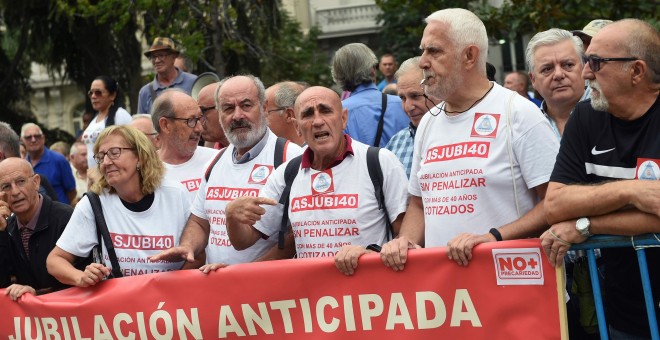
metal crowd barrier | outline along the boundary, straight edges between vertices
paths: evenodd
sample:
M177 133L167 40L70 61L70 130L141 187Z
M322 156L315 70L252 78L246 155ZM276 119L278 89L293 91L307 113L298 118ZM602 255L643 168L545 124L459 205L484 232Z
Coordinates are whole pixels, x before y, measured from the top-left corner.
M646 234L633 237L625 236L593 236L583 243L573 245L570 250L585 250L587 254L589 269L595 302L596 311L601 339L605 340L609 339L607 323L605 317L601 291L594 249L605 248L617 248L634 247L636 251L640 270L641 280L643 288L646 309L649 322L650 332L653 340L660 339L650 282L647 262L645 248L660 246L660 237L656 234Z

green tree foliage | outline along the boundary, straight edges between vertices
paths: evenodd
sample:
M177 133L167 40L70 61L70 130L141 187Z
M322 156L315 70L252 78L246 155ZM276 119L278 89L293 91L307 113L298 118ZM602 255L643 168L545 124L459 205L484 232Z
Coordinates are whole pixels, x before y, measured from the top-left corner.
M328 72L324 57L315 44L318 31L314 30L307 35L302 33L298 24L281 11L280 1L252 0L21 0L0 0L0 109L4 121L14 117L29 117L29 80L30 61L46 65L53 76L72 79L84 93L96 76L104 74L115 78L128 96L134 113L140 87L153 79L153 74L142 77L142 38L150 42L157 36L169 36L178 41L197 66L194 71L198 73L213 71L220 76L249 73L262 77L267 84L284 79L300 80L315 84L328 84Z
M616 0L612 1L596 0L564 0L558 1L536 0L507 0L498 8L490 6L485 0L467 2L450 0L375 0L382 12L377 18L382 26L380 53L389 52L394 54L399 61L419 55L419 44L425 25L423 20L434 11L445 8L466 8L476 13L485 23L488 33L494 38L515 38L525 34L532 34L555 27L571 30L580 29L592 20L597 18L616 20L624 18L639 18L647 21L659 28L658 5L657 0Z

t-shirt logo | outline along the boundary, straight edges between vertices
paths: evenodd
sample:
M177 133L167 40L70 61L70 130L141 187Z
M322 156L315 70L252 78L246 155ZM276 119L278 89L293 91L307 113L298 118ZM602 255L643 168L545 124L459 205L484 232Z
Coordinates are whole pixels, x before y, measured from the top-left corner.
M496 137L498 124L499 124L500 114L484 113L476 113L474 119L473 127L472 128L471 137L494 138Z
M313 174L311 178L312 182L311 185L312 195L319 195L334 192L334 187L332 171L333 170L329 169L324 171Z
M637 162L636 175L636 179L645 180L656 180L660 179L660 159L651 159L639 158Z
M248 184L259 184L264 185L266 182L273 169L273 166L267 165L255 164L250 174Z

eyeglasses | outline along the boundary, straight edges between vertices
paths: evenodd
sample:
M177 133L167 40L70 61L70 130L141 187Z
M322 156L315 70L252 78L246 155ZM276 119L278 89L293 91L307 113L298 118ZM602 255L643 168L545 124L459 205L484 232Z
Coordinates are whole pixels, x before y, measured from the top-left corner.
M279 111L286 110L286 107L279 107L274 109L268 110L267 109L267 113L270 114L271 112L275 112Z
M95 162L100 165L103 161L106 155L107 155L109 159L114 160L118 159L120 157L122 149L123 150L135 150L135 148L119 147L111 147L113 148L109 148L106 152L99 152L95 154L93 158L94 158Z
M193 128L196 126L198 121L203 125L205 125L207 120L207 116L203 115L199 117L183 118L171 117L167 117L165 118L176 120L185 121L188 127Z
M32 135L29 135L23 136L23 139L28 140L40 140L43 136L43 134L36 134Z
M211 106L207 107L203 106L199 106L200 109L203 115L206 114L207 111L212 110L216 108L216 106Z
M153 53L149 56L149 60L154 61L158 59L162 60L171 55L173 54L171 53L163 53L159 54Z
M87 92L87 93L89 97L92 97L92 95L96 95L98 97L102 96L105 92L103 90L97 89L92 89Z
M624 62L640 60L637 58L632 57L616 58L602 58L592 55L588 56L583 56L582 59L584 64L588 64L592 72L598 72L600 69L602 63L614 61L620 61Z

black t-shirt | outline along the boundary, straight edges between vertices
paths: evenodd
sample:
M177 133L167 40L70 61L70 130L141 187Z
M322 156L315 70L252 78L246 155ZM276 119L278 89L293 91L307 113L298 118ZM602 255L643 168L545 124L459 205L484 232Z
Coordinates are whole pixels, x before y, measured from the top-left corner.
M648 112L634 121L623 121L608 113L594 110L589 101L579 103L567 123L554 169L550 180L561 184L595 183L625 179L660 180L660 101L657 99ZM633 247L603 249L602 254L605 268L604 295L607 321L615 328L624 332L641 336L650 336L647 316L645 308L637 258ZM650 248L646 250L656 313L660 317L658 306L660 291L660 248Z

